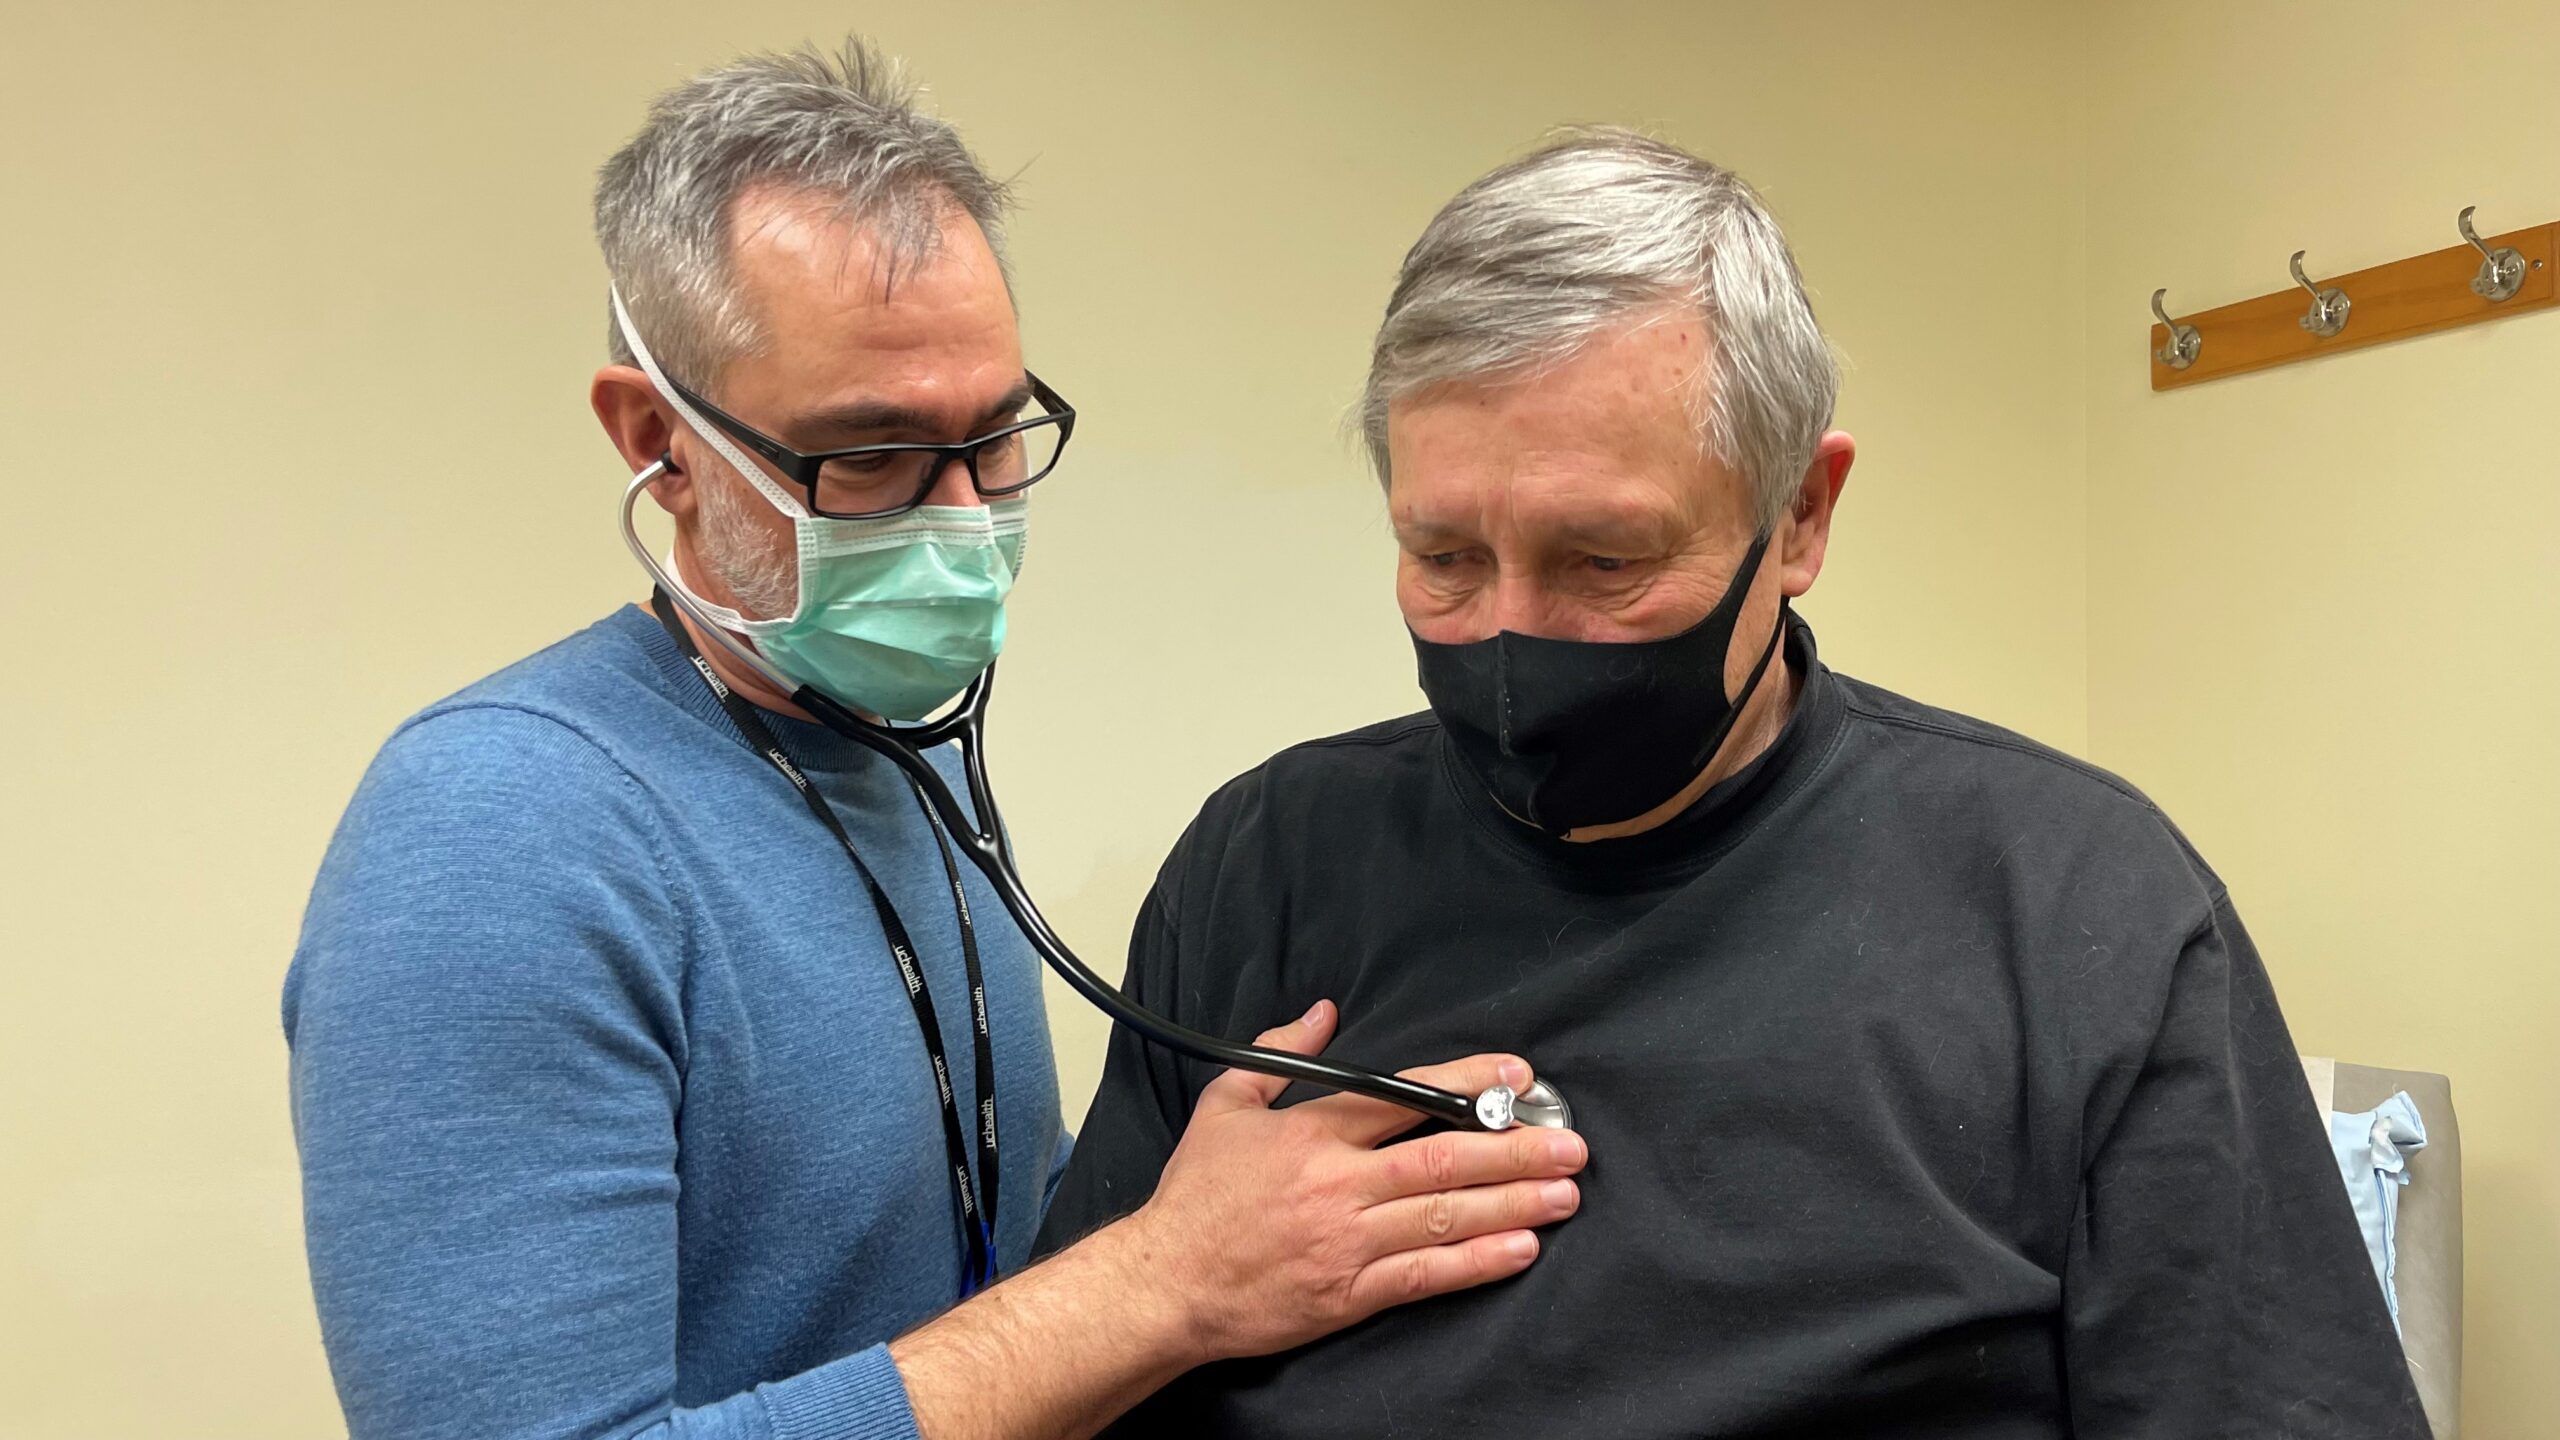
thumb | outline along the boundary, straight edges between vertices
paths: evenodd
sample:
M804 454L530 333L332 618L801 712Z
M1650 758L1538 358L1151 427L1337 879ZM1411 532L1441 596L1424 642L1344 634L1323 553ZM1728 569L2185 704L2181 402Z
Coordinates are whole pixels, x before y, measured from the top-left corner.
M1205 1087L1194 1113L1266 1107L1273 1103L1289 1083L1286 1079L1239 1069L1228 1069ZM1319 1000L1303 1015L1290 1023L1264 1031L1254 1042L1258 1046L1309 1056L1320 1053L1333 1036L1339 1013L1329 1000Z

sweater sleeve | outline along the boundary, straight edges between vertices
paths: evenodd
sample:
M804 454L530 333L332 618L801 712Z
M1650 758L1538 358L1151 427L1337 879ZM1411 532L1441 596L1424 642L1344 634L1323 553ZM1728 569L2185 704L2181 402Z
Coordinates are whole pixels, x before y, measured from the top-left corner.
M681 996L688 941L680 891L664 869L657 821L634 781L594 745L557 721L522 710L482 707L437 713L403 730L376 759L335 836L316 883L284 995L293 1116L303 1169L307 1248L322 1334L353 1440L531 1440L640 1435L656 1440L859 1440L916 1435L902 1382L881 1345L704 1405L677 1407L677 1151L687 1049Z
M2226 897L2179 955L2148 1053L2084 1162L2083 1202L2064 1271L2064 1356L2074 1435L2089 1440L2156 1440L2205 1435L2251 1435L2303 1440L2425 1440L2428 1428L2264 967Z

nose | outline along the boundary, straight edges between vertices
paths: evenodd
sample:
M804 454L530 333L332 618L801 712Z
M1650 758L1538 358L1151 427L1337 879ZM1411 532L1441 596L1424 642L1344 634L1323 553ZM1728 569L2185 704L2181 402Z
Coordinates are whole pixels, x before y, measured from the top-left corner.
M967 463L957 456L944 459L928 489L923 504L935 506L960 507L982 507L985 501L977 492Z
M1534 575L1506 568L1497 575L1488 598L1493 630L1533 635L1544 633L1540 628L1548 622L1551 608L1548 598Z

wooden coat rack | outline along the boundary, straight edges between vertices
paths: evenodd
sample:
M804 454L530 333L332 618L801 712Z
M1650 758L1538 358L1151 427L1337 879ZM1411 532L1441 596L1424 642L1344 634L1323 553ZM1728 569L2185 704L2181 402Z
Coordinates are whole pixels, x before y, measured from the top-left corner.
M2303 251L2290 261L2295 287L2176 319L2169 316L2160 290L2151 299L2157 322L2150 329L2151 387L2164 391L2334 353L2552 307L2560 301L2554 262L2560 246L2560 224L2546 224L2482 239L2473 231L2469 207L2456 220L2463 244L2315 282L2302 270Z

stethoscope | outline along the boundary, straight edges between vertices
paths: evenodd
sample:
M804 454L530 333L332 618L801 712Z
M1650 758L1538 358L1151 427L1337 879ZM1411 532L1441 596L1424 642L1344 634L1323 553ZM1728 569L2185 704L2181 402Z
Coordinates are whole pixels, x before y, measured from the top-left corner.
M1541 1078L1520 1092L1499 1084L1471 1097L1353 1064L1233 1042L1176 1024L1134 1003L1083 963L1047 923L1020 878L984 764L984 721L994 678L992 665L973 680L952 709L935 720L893 727L867 720L837 701L787 677L700 608L639 540L632 517L639 497L669 466L664 456L635 475L622 500L619 526L632 554L677 606L730 655L829 729L873 751L895 765L920 790L953 840L997 894L1003 906L1044 961L1091 1004L1151 1043L1206 1063L1250 1071L1381 1100L1466 1130L1499 1131L1519 1125L1570 1128L1572 1109L1552 1084ZM971 804L967 808L923 752L948 742L959 746Z

